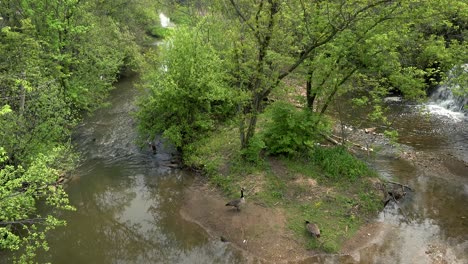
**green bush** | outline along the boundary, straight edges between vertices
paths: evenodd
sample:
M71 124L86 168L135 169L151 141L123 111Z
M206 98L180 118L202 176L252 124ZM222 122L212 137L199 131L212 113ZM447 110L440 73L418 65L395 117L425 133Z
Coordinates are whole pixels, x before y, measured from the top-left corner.
M292 154L309 149L312 147L320 132L326 130L326 126L322 125L324 122L318 122L318 116L314 113L307 109L298 109L294 106L285 102L276 102L267 109L267 115L270 119L270 121L266 123L264 131L262 135L269 154Z
M354 181L362 176L367 175L370 173L369 169L363 161L359 160L350 154L345 148L341 147L324 148L322 147L314 147L310 154L311 161L323 169L327 177L336 180L347 180Z
M251 140L248 147L245 149L241 150L241 154L245 160L251 162L255 164L259 164L262 160L262 150L266 148L265 143L259 136L255 135Z
M148 56L148 61L141 76L141 88L146 92L139 97L138 105L139 109L136 115L139 120L139 130L142 138L150 137L161 134L178 148L182 150L198 140L203 138L219 124L228 119L234 111L236 105L237 91L229 87L227 73L225 65L219 53L207 43L198 28L178 27L172 30L171 35L168 41L172 45L161 45L157 57Z

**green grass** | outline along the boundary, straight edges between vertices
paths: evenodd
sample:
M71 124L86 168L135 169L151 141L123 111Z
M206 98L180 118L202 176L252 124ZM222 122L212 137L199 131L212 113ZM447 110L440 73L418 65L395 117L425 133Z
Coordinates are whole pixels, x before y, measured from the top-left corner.
M300 160L296 158L283 160L290 173L298 173L308 178L316 180L321 189L313 190L308 189L303 186L291 186L292 198L284 205L288 212L288 226L297 236L303 239L306 248L315 249L329 253L338 252L345 240L351 237L365 221L375 216L382 206L378 191L373 188L369 178L377 175L368 168L362 161L356 160L347 154L338 154L333 152L329 157L324 156L323 159L333 158L342 159L336 155L346 155L347 162L340 165L353 166L358 163L357 167L361 169L362 175L355 175L351 178L343 177L335 177L329 174L327 168L323 168L318 164L304 159ZM318 239L311 237L305 230L305 220L317 223L322 231L322 237ZM312 200L294 199L295 195L302 197L308 193L312 195ZM344 168L333 169L333 173Z
M287 183L282 179L275 175L270 172L267 172L264 178L265 179L263 191L257 194L257 198L261 203L271 207L280 204L284 204L286 199L287 191Z
M321 167L324 172L326 176L334 181L356 181L358 178L372 174L364 162L357 159L350 154L345 148L341 147L333 147L327 148L319 147L315 147L310 154L310 158L312 162Z
M305 248L331 253L338 252L344 241L352 236L360 226L377 213L382 207L378 191L373 189L369 178L376 176L375 172L371 171L364 162L358 160L342 149L335 148L319 149L313 149L311 153L288 157L264 158L259 162L255 163L242 160L241 155L237 128L233 126L227 126L219 129L208 137L194 144L184 161L187 165L201 169L209 182L216 186L230 197L237 197L240 187L252 188L257 186L259 191L254 195L249 197L249 200L270 207L282 207L286 213L288 228L292 230L298 240L303 242ZM317 240L306 233L304 223L305 219L317 223L322 231L322 237ZM314 187L303 183L309 179L317 183Z

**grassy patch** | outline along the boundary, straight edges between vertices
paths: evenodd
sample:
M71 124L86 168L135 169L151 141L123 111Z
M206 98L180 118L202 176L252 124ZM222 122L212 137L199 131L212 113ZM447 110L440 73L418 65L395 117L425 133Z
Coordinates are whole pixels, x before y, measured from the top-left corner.
M311 161L323 169L325 175L334 181L349 181L353 182L362 177L371 174L370 170L364 162L358 160L349 153L345 148L341 147L334 147L326 148L320 147L316 147L310 152L310 157Z
M338 252L344 241L352 236L365 221L374 216L382 206L378 193L373 187L369 178L376 175L363 162L358 160L344 150L335 148L314 149L309 153L301 156L281 157L266 157L255 163L241 159L238 131L235 126L227 126L194 145L191 152L186 157L186 164L197 168L201 168L209 181L224 191L227 196L236 197L241 186L246 188L249 201L271 207L281 207L286 212L287 226L299 241L303 241L305 248L318 250L324 252ZM316 239L305 232L305 220L317 223L322 231L322 238Z
M357 229L360 223L359 219L351 215L348 215L348 211L353 207L353 202L343 197L326 198L308 203L302 203L289 207L289 226L298 236L303 238L308 249L318 249L329 253L338 251L341 245L341 242L350 237ZM314 238L305 232L304 223L306 219L317 224L321 230L321 239Z
M267 172L264 177L264 181L262 191L256 194L256 199L262 203L268 206L276 206L280 204L284 205L285 200L287 192L287 182L275 175L271 172Z

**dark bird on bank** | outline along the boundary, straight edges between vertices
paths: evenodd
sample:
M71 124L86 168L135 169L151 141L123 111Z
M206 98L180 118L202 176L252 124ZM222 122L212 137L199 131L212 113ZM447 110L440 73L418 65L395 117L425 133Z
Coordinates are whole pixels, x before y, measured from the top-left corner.
M153 154L156 154L156 145L152 142L148 142L148 143L150 146L152 150Z
M305 222L307 231L313 236L317 238L320 238L320 231L318 227L315 223L310 223L310 222L306 220Z
M238 210L240 210L240 206L245 203L244 192L245 191L244 188L241 188L241 195L239 199L236 199L231 201L226 204L226 206L230 206L234 207Z

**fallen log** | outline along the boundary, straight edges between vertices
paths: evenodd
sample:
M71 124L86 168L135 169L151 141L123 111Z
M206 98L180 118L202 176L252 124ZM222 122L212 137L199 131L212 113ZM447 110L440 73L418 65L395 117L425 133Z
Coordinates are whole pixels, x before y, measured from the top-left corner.
M319 134L321 135L328 141L336 145L342 145L341 143L327 135L322 133Z
M385 182L392 184L398 185L402 187L404 187L414 192L414 189L413 189L407 185L406 185L396 182L386 180Z
M347 139L342 139L344 138L332 134L332 136L342 141L349 143L353 146L365 151L372 152L373 152L373 149L371 148L366 147L357 143L351 141ZM325 134L321 133L320 133L326 140L336 145L343 145L342 143L335 139Z

